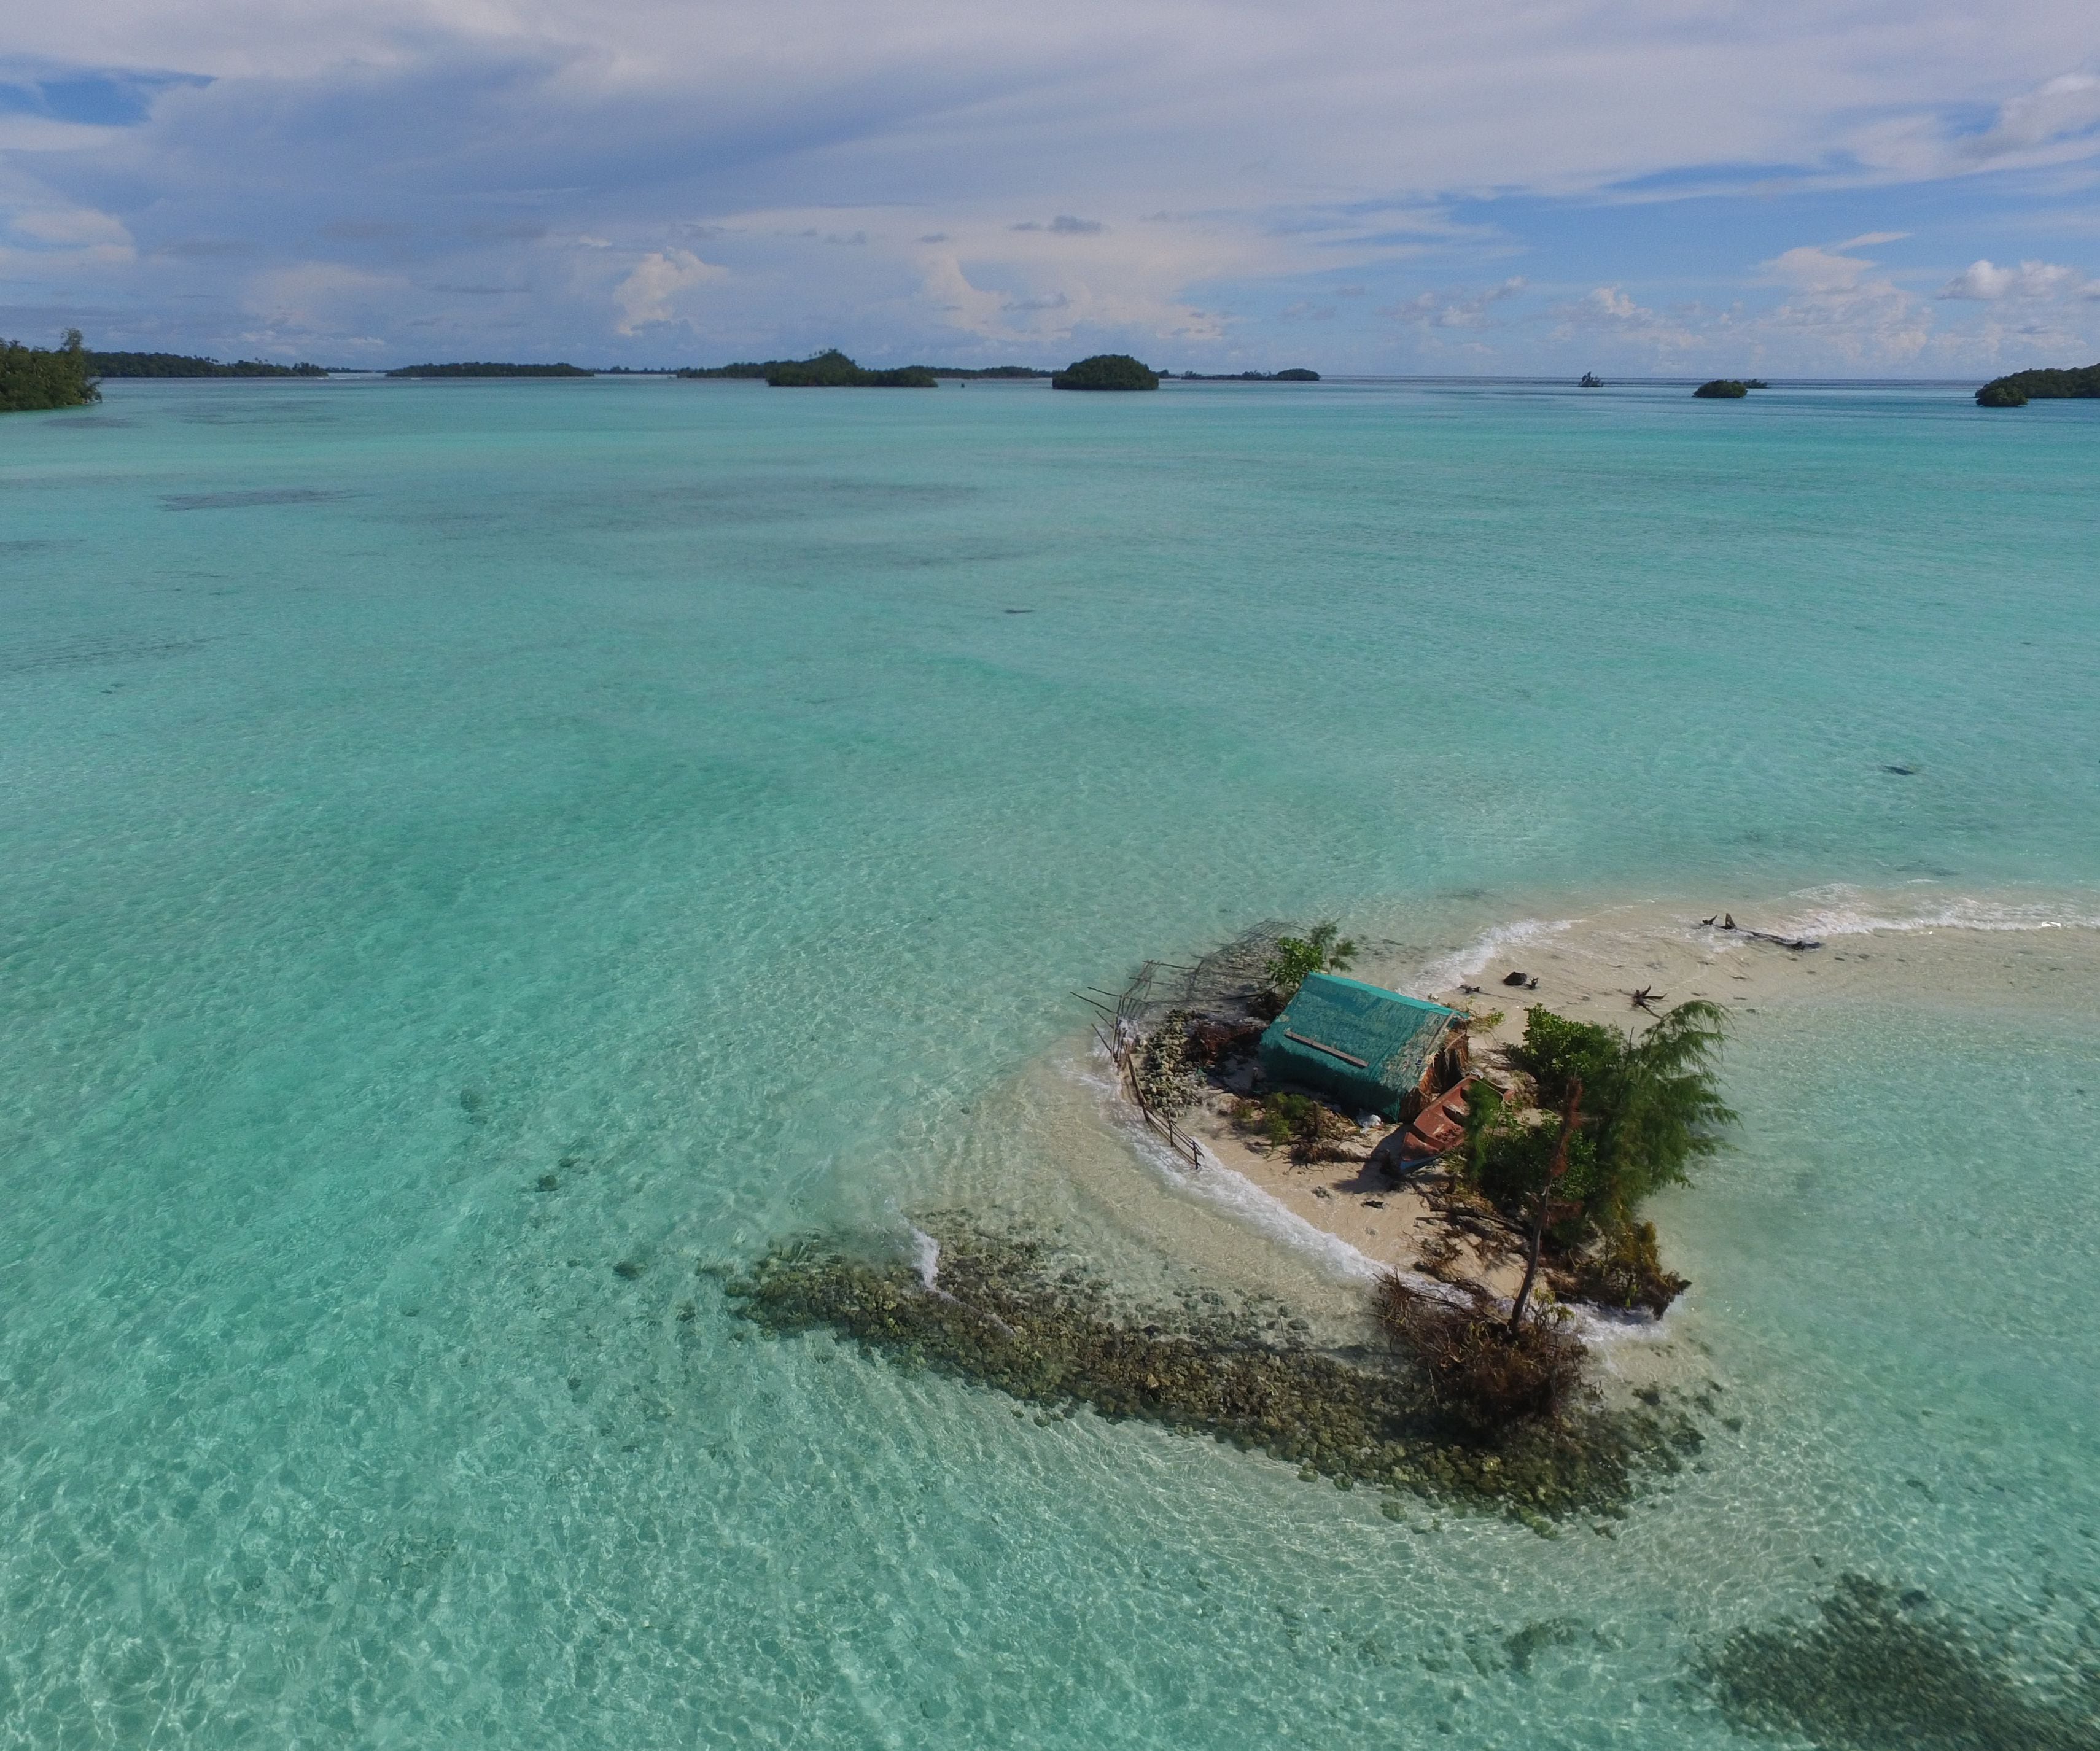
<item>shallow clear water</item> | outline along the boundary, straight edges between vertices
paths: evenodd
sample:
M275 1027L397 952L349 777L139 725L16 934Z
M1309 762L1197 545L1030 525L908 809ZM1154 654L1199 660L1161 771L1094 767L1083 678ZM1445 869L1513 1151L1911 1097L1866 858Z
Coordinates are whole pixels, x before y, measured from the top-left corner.
M0 425L0 1135L9 1215L0 1273L1 1744L1721 1744L1734 1742L1685 1673L1716 1634L1807 1606L1850 1567L2028 1624L2100 1589L2100 1351L2084 1311L2100 1244L2100 1004L1950 996L1943 981L1746 1021L1730 1065L1741 1147L1660 1215L1696 1290L1682 1317L1741 1422L1611 1539L1378 1511L1264 1459L1089 1418L1039 1430L1001 1400L810 1342L747 1341L695 1264L747 1259L783 1232L994 1193L1119 1232L1132 1253L1171 1228L1171 1196L1116 1137L1074 1130L1055 1093L1080 1017L1065 993L1266 917L1343 916L1395 962L1447 953L1498 924L1633 896L1744 906L1826 882L2067 918L2100 911L2100 646L2090 404L1985 416L1948 391L1782 391L1718 407L1673 392L1210 386L1129 399L999 387L866 397L603 380L580 384L112 384L99 412Z

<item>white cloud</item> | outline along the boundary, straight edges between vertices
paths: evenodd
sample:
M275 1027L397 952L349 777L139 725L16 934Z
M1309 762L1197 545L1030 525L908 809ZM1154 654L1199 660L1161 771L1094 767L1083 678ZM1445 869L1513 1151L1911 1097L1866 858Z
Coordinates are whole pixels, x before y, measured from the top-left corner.
M1769 279L1807 293L1836 293L1851 290L1876 264L1873 261L1842 254L1842 249L1867 240L1863 239L1836 246L1808 245L1797 247L1758 265Z
M2052 300L2071 295L2100 298L2100 281L2089 280L2083 272L2073 267L2035 260L2023 261L2018 267L1997 267L1987 258L1977 260L1946 284L1937 295L1940 299L1992 302L2002 300Z
M1534 279L1599 289L1556 311L1561 327L1665 349L1723 320L1635 289L1649 236L1630 232L1617 259L1606 202L1586 205L1582 241L1546 246L1520 234L1537 208L1502 196L1673 200L1705 180L1736 195L1921 180L1997 192L1974 177L2100 156L2100 95L2089 19L2064 0L2006 7L1979 30L1973 0L1770 0L1758 7L1684 7L1681 0L1484 0L1462 8L1398 10L1374 0L1252 8L1229 0L1071 0L1049 11L955 0L780 0L764 9L690 0L80 0L10 19L9 52L55 68L169 68L210 83L157 84L133 123L93 126L46 115L0 117L0 214L19 255L141 247L155 263L127 295L146 324L280 296L324 333L423 337L434 323L485 336L448 289L518 287L501 331L542 355L749 344L927 349L959 333L990 348L1049 348L1083 333L1127 343L1250 337L1362 294L1321 336L1339 356L1547 334L1486 282L1521 245ZM1914 337L1925 318L1867 255L1895 232L1788 250L1762 269L1774 334ZM1739 274L1722 218L1684 207L1686 229L1718 277ZM96 214L122 233L65 240L24 229L23 214ZM311 275L316 247L377 281L249 280L254 271ZM2053 252L1997 224L1960 251ZM122 260L81 255L99 287L121 279ZM816 268L800 232L843 243ZM1403 267L1412 285L1455 286L1395 302Z
M726 277L726 269L705 262L688 250L667 249L644 257L614 289L613 297L622 314L615 332L631 337L644 328L681 320L675 307L683 294L696 286Z
M29 210L16 213L11 219L11 228L20 236L46 245L78 246L112 244L130 249L133 240L126 227L113 216L86 207Z
M2080 73L2058 77L2003 104L1992 128L1963 142L1963 151L1973 159L1992 160L2017 153L2027 153L2100 129L2100 77Z
M1440 293L1426 292L1383 313L1406 323L1436 329L1468 329L1485 326L1493 320L1489 314L1493 306L1520 294L1528 284L1522 276L1513 276L1485 291L1461 290Z

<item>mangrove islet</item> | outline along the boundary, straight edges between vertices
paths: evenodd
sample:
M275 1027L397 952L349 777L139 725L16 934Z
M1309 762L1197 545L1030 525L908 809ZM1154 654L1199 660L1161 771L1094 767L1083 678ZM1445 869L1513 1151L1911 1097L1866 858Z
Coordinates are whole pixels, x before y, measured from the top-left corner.
M46 411L90 404L101 399L79 329L70 329L58 349L36 348L13 340L0 344L0 412Z
M2087 367L2071 369L2038 368L2014 373L1992 380L1977 390L1974 398L1977 405L1987 408L2014 408L2025 405L2032 399L2100 399L2100 362Z
M1130 355L1103 354L1076 361L1051 378L1053 390L1132 391L1157 390L1161 382L1158 374Z

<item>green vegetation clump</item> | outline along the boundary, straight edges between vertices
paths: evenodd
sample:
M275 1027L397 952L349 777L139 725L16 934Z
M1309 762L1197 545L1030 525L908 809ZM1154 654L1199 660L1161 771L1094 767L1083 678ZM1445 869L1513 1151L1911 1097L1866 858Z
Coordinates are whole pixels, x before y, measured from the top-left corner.
M1290 1146L1292 1159L1304 1165L1343 1157L1337 1145L1358 1134L1358 1127L1343 1114L1309 1096L1284 1091L1272 1091L1259 1099L1243 1099L1235 1103L1231 1117L1236 1127L1276 1147Z
M1643 1246L1635 1222L1640 1205L1663 1186L1688 1183L1692 1165L1718 1152L1733 1114L1719 1096L1718 1071L1727 1018L1717 1004L1697 999L1669 1009L1640 1037L1601 1024L1573 1021L1537 1006L1529 1010L1524 1039L1508 1055L1529 1082L1533 1099L1506 1098L1484 1080L1469 1095L1466 1144L1456 1165L1460 1178L1515 1227L1539 1229L1549 1266L1576 1280L1605 1286L1611 1304L1665 1309L1686 1283L1663 1272L1651 1242ZM1571 1111L1574 1129L1563 1136Z
M325 368L307 362L290 365L249 359L224 363L212 358L173 354L128 351L95 351L87 353L88 368L100 377L117 378L260 377L325 377Z
M933 373L924 367L914 366L885 370L864 370L843 352L832 348L802 361L777 363L767 369L764 378L770 386L844 386L938 388L938 382Z
M596 373L565 363L550 364L473 362L468 363L427 364L395 368L385 373L389 378L495 378L592 377Z
M827 1330L900 1366L929 1369L997 1389L1052 1416L1088 1408L1110 1419L1137 1418L1268 1453L1301 1467L1300 1477L1401 1491L1502 1512L1542 1526L1542 1515L1621 1511L1639 1470L1675 1471L1701 1440L1688 1420L1636 1412L1587 1412L1483 1433L1441 1404L1430 1382L1402 1356L1316 1350L1255 1303L1229 1308L1217 1292L1184 1292L1178 1306L1123 1306L1105 1287L1035 1243L985 1235L960 1219L920 1219L938 1242L938 1277L930 1285L902 1260L857 1256L818 1241L783 1243L726 1286L740 1315L774 1334Z
M1703 383L1693 391L1695 397L1701 399L1741 399L1747 395L1749 386L1741 380L1717 379Z
M1555 1287L1565 1297L1621 1310L1643 1309L1659 1317L1689 1285L1688 1280L1665 1268L1660 1260L1658 1237L1653 1222L1635 1223L1602 1238L1589 1250L1578 1255L1567 1268L1555 1273Z
M775 360L765 362L742 361L711 368L687 367L679 368L675 374L681 379L717 379L763 381L770 373L793 362Z
M101 399L78 329L69 329L58 350L36 348L13 340L0 345L0 412L42 411L90 404Z
M2100 399L2100 363L2085 368L2070 369L2039 368L2014 373L1991 381L1976 392L1975 399L1979 407L2020 407L2031 399Z
M1999 1637L1971 1629L1931 1603L1922 1590L1899 1590L1858 1574L1846 1574L1820 1605L1817 1621L1737 1631L1696 1669L1727 1718L1739 1727L1833 1751L2093 1751L2100 1744L2100 1655L2089 1620L2052 1685L2038 1684Z
M1296 993L1308 975L1317 972L1341 973L1352 965L1357 947L1352 940L1339 938L1338 923L1329 921L1316 925L1305 938L1286 936L1278 938L1263 972L1268 989L1286 1002Z
M1075 362L1051 378L1052 388L1057 390L1123 391L1157 390L1160 382L1158 375L1130 355L1097 355Z

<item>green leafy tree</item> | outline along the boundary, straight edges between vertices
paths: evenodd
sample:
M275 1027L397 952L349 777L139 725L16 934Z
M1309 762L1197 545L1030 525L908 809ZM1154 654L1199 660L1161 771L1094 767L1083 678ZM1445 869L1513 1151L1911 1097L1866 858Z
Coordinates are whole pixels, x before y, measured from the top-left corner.
M1317 924L1305 937L1284 937L1278 938L1264 972L1269 986L1286 1001L1297 992L1307 975L1319 972L1342 972L1352 965L1357 946L1352 940L1339 937L1339 924L1330 920Z
M55 350L31 347L15 341L0 344L0 412L38 411L84 405L100 399L79 329L68 329L60 348Z
M1536 1006L1529 1012L1524 1039L1510 1052L1512 1061L1531 1078L1538 1097L1535 1109L1515 1107L1481 1083L1470 1096L1463 1171L1480 1192L1507 1213L1528 1220L1543 1186L1552 1181L1555 1208L1546 1231L1557 1246L1571 1248L1590 1237L1623 1233L1644 1201L1664 1186L1688 1182L1693 1164L1718 1152L1733 1114L1719 1096L1718 1069L1727 1018L1717 1004L1696 999L1671 1008L1638 1038L1600 1024L1573 1021ZM1581 1116L1563 1151L1561 1114L1579 1090Z
M1075 362L1052 377L1052 388L1062 390L1156 391L1161 380L1157 373L1130 355L1097 355Z
M1974 399L1979 405L1988 408L2019 407L2033 399L2100 398L2100 363L2072 369L2042 368L2023 371L1992 380L1978 390Z
M913 366L884 370L865 369L837 349L829 349L805 361L776 363L767 368L765 379L771 387L938 387L938 381L926 368Z

